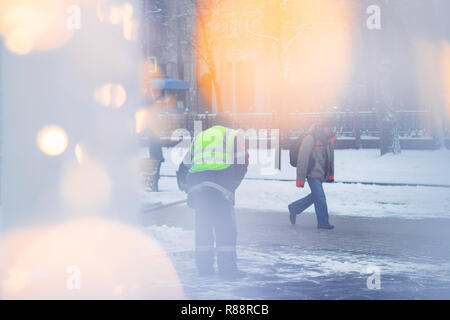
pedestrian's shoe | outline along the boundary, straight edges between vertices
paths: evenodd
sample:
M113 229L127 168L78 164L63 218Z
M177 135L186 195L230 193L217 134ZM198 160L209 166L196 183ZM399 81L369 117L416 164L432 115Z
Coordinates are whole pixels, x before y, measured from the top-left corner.
M245 272L238 269L233 269L235 270L232 270L224 272L225 271L220 272L220 277L224 280L235 280L247 277Z
M318 225L318 229L327 229L329 230L334 229L334 226L330 224L326 225Z
M290 206L288 206L289 211L290 215L290 221L292 225L295 225L296 223L296 213L292 211Z

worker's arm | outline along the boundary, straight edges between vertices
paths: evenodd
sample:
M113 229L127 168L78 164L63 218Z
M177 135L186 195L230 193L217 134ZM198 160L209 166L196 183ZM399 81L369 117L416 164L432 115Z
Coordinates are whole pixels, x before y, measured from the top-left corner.
M245 144L245 137L241 134L237 134L235 140L235 146L236 144L235 152L235 156L234 154L236 160L234 165L234 173L235 189L238 187L244 178L247 172L249 163L249 155L246 149Z

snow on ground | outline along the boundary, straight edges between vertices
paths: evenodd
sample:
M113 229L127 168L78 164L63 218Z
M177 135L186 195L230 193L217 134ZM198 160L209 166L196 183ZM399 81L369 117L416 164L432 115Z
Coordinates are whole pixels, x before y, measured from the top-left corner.
M399 217L411 219L418 218L430 218L443 217L450 218L450 188L395 186L388 186L334 183L336 184L324 184L330 215L360 216L367 217ZM294 182L274 181L259 181L245 180L238 189L236 195L236 207L287 212L287 205L292 202L309 194L310 190L308 185L303 189L296 188ZM305 211L314 213L314 205Z
M378 183L436 184L441 185L450 185L450 170L448 170L450 162L450 150L445 149L434 151L425 151L407 150L398 155L388 154L381 157L378 150L372 149L367 149L355 150L335 150L335 180L340 181L373 182ZM247 177L255 178L276 179L290 179L294 180L296 177L296 169L289 164L289 151L283 150L281 157L281 171L277 171L272 174L267 169L269 165L250 165Z
M164 247L165 251L171 254L182 252L188 252L194 250L194 230L184 230L180 228L174 227L170 227L165 225L161 226L156 226L152 225L145 228L145 231L158 241Z
M335 159L335 176L337 180L349 181L370 182L396 183L429 184L450 185L450 150L444 149L432 151L420 150L406 150L397 155L389 154L383 156L379 156L379 151L374 149L366 149L364 150L336 150Z
M405 150L399 155L388 154L380 157L378 149L362 149L358 150L348 149L335 151L335 179L339 181L346 181L390 183L427 184L450 185L450 150L444 149L432 151L424 150ZM270 170L270 164L274 161L263 152L257 152L250 150L250 157L251 164L246 178L285 179L295 179L295 169L289 165L289 153L286 149L282 151L281 160L281 171ZM175 148L163 150L166 161L162 164L161 173L165 175L174 175L183 156L182 149ZM141 157L147 157L149 152L145 149L141 149Z
M194 232L166 226L158 227L146 227L146 232L157 239L170 255L182 281L187 299L336 299L362 299L379 298L388 299L397 298L406 299L429 298L431 293L425 289L431 287L438 289L434 294L441 298L448 297L448 289L450 285L450 263L443 262L416 260L411 257L407 259L389 256L379 256L365 253L325 251L288 246L266 247L262 249L256 246L238 246L239 265L247 273L247 277L241 280L223 283L217 275L211 278L199 278L196 271L193 252ZM368 276L373 274L373 266L378 269L382 277L382 291L370 290L366 288ZM447 295L443 297L439 290L442 286ZM432 279L439 279L439 284L434 284Z
M442 187L412 186L390 186L334 183L324 185L327 197L330 215L339 215L373 217L399 217L411 219L422 218L450 217L450 189ZM391 183L450 185L450 150L424 151L407 150L398 155L386 155L380 158L378 149L362 149L360 150L336 150L335 176L337 181L346 181ZM264 180L251 180L256 178L269 179L295 179L295 169L288 164L288 153L285 149L282 154L282 170L268 176L267 165L251 164L246 178L238 189L236 195L236 207L286 212L288 204L308 194L310 189L307 185L302 189L296 188L294 182L288 181ZM174 178L162 177L160 184L161 193L149 194L142 198L143 203L160 201L164 203L184 199L186 194L179 192ZM181 149L164 149L166 159L161 168L161 175L174 175L177 167L183 156ZM146 156L146 149L141 149L141 156ZM314 212L314 208L310 207L306 212ZM254 159L258 156L253 151Z
M250 246L238 248L240 260L250 260L258 263L258 269L247 268L248 272L257 274L261 272L260 264L268 263L271 267L274 261L288 265L300 265L306 269L311 269L306 272L302 269L302 275L307 277L324 276L336 273L347 273L351 272L362 273L366 273L369 266L375 265L388 272L403 273L415 271L418 269L433 271L444 269L450 270L450 264L440 265L432 264L416 263L409 259L407 263L385 257L378 257L362 254L339 252L339 255L323 252L318 254L316 250L309 252L303 248L297 251L295 246L285 247L277 247L277 252L263 251L259 250ZM170 227L165 226L150 226L145 228L145 231L159 242L169 254L186 253L194 251L194 231L174 227ZM285 277L296 277L296 275L289 272ZM320 272L312 271L315 265Z

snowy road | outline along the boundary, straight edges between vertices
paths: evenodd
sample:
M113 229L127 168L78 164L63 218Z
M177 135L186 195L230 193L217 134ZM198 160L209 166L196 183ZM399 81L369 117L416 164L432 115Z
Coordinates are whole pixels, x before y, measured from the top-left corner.
M307 214L298 217L298 225L289 225L287 214L273 211L242 209L236 210L239 235L238 244L239 266L248 273L248 277L240 281L224 283L217 277L210 279L199 278L194 267L193 252L193 212L185 206L145 215L143 221L147 226L146 231L159 240L170 254L183 282L187 298L194 299L414 299L418 298L431 299L450 298L450 219L438 219L409 220L398 218L371 218L334 216L331 221L337 228L331 231L315 229L315 215ZM369 290L366 283L369 276L368 267L380 268L381 290Z

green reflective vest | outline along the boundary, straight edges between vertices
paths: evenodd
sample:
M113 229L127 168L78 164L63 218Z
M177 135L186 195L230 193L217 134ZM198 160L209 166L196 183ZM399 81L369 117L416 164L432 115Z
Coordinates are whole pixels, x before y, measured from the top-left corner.
M189 171L192 172L199 172L209 170L222 170L227 168L234 163L234 142L237 132L236 130L231 129L221 126L214 126L202 132L194 139L191 145L192 165Z

